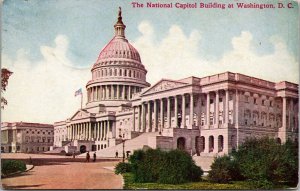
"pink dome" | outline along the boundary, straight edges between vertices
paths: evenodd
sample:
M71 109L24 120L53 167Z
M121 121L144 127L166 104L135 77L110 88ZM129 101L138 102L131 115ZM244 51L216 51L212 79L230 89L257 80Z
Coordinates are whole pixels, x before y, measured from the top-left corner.
M106 59L121 58L131 59L136 61L141 62L140 56L137 50L129 43L127 39L114 37L103 49L100 53L99 55L96 63L98 63Z

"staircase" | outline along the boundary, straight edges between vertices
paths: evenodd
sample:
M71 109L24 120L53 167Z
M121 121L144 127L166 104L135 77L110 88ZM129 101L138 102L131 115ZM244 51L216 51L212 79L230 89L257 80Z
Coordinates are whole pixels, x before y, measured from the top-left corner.
M129 150L131 155L134 151L135 150L142 149L144 145L148 146L152 148L156 148L156 143L154 143L155 139L156 136L160 134L157 132L151 132L147 133L144 133L132 139L126 140L125 143L125 153ZM96 151L97 157L115 157L116 150L118 152L118 156L120 157L124 156L122 155L123 149L123 143L116 145L108 148ZM83 156L85 156L85 154L80 155Z

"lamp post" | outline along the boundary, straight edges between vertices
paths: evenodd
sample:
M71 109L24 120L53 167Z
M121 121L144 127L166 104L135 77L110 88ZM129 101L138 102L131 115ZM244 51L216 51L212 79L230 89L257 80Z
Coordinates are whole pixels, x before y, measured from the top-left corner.
M120 138L122 139L123 147L123 154L122 161L124 164L125 160L125 139L123 139L123 138L120 134L119 137Z

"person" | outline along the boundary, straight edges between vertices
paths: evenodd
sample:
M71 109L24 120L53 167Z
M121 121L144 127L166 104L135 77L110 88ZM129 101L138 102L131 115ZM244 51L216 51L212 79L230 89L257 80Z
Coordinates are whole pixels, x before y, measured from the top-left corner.
M75 151L73 151L73 158L75 158Z
M115 158L118 158L118 151L116 151L115 156Z
M126 151L126 157L128 160L130 152L130 151Z
M93 157L93 162L97 161L96 160L96 152L94 152Z
M86 155L86 162L89 162L90 158L89 150Z

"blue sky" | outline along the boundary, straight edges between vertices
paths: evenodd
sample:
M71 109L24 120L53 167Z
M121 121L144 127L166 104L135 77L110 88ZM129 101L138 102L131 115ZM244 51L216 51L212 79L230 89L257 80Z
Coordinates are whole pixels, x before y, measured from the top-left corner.
M3 116L5 121L15 121L52 122L65 119L73 114L77 110L81 100L74 97L74 92L80 88L84 89L87 82L91 77L90 69L96 60L101 50L113 36L114 32L113 26L117 18L118 7L121 6L123 11L123 20L126 26L126 36L130 43L134 45L140 53L142 61L148 71L147 79L152 85L162 78L179 79L193 75L200 77L228 71L237 72L276 82L285 80L298 83L299 76L299 7L293 1L294 9L191 9L167 9L133 8L129 0L116 0L112 1L96 0L4 0L3 5L2 28L2 66L11 69L14 73L10 79L8 88L4 95L8 100L9 104L5 109ZM271 3L278 4L276 0L220 0L213 2L224 3ZM169 0L160 1L154 0L137 0L141 3L152 2L194 3L199 1ZM292 1L279 1L286 3ZM44 115L36 115L37 112ZM211 1L200 1L206 3Z

